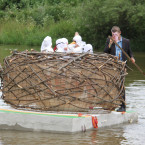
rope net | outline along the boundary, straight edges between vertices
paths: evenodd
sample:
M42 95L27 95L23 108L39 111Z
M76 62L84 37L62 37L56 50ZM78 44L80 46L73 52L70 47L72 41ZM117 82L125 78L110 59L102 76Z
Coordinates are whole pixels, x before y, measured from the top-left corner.
M120 105L123 101L122 97L124 94L124 84L126 72L125 63L117 60L117 58L111 55L98 53L96 54L87 54L89 53L81 54L53 53L48 53L32 52L25 51L23 52L16 52L9 56L4 59L4 64L2 76L3 86L2 90L3 94L2 98L6 101L5 102L16 108L21 108L37 110L44 111L55 111L86 112L92 108L101 108L107 110L112 110Z

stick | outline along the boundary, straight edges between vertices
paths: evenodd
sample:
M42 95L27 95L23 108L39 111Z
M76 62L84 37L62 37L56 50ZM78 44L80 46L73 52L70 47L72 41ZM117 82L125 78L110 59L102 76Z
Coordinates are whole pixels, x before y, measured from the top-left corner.
M100 66L99 65L99 69L104 66L107 62L111 60L113 58L109 58L105 63Z
M131 59L127 53L115 42L111 36L108 36L115 44L116 45L119 47L126 56L136 67L145 77L145 74L141 68L134 62L134 64L131 60Z
M59 67L59 71L67 66L78 59L83 57L88 54L90 53L85 53L71 60L66 64L64 65L60 68Z

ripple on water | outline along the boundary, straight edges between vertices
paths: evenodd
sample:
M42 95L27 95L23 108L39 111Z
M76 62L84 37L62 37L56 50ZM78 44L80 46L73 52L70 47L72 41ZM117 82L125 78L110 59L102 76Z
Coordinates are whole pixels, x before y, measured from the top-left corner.
M135 124L124 126L124 132L123 136L127 139L126 140L122 140L121 144L130 145L130 144L135 145L140 145L144 144L145 136L145 110L145 80L138 80L132 83L127 87L126 88L126 98L128 105L128 109L131 110L136 110L134 111L138 112L139 117L138 122L139 123Z

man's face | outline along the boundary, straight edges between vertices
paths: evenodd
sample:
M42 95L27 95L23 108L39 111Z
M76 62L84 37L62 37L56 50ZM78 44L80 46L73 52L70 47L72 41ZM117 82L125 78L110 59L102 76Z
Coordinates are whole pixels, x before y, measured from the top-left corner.
M112 36L115 41L118 41L120 38L121 32L115 31L117 32L112 32Z

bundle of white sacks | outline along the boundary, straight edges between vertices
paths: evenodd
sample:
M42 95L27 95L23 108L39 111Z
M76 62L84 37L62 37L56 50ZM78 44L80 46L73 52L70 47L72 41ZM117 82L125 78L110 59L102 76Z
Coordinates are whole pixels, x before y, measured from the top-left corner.
M48 37L45 37L41 45L41 52L54 52L52 46L52 41L51 37L47 36Z
M86 44L86 42L82 41L82 37L78 34L76 34L73 39L73 42L70 44L68 44L68 40L65 38L61 38L57 40L56 41L56 45L54 49L52 47L52 40L50 36L45 37L42 43L41 48L41 52L59 52L74 53L87 53L85 52L93 53L93 48L91 44Z

